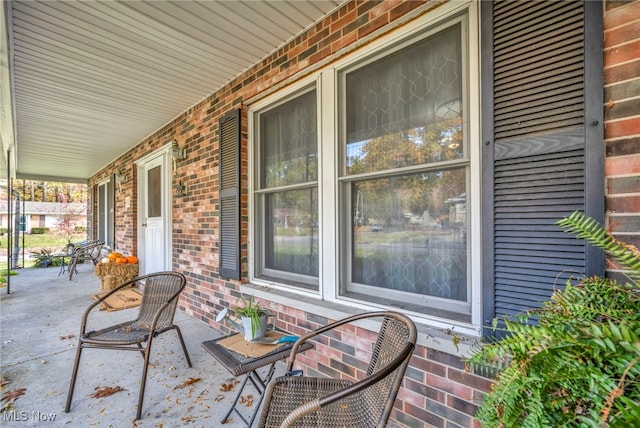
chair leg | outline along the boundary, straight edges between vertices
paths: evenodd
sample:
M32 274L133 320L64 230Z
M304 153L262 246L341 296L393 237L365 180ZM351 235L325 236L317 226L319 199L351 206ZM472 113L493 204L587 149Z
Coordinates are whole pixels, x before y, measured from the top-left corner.
M188 364L188 367L192 367L192 364L184 341L181 332L180 328L176 325L174 325L174 327L176 331L183 350L186 359Z
M145 347L144 349L140 343L137 343L137 345L139 349L139 351L140 351L143 358L145 357Z
M78 372L82 349L83 349L82 343L79 340L73 369L67 399L65 407L65 413L69 413L71 404Z
M76 257L72 257L69 267L69 280L71 280L76 269L77 259Z
M142 374L139 394L137 411L136 416L136 420L140 420L142 411L143 399L145 390L149 361L151 352L151 348L153 337L150 335L147 342L146 349L142 351L144 355L144 365Z

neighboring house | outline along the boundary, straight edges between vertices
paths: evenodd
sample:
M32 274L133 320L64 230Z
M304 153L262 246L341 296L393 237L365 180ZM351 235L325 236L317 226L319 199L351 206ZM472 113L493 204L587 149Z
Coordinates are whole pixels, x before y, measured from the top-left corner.
M114 242L115 248L140 255L142 273L173 268L189 277L179 305L185 312L219 329L214 317L226 306L233 307L240 293L253 294L278 315L279 326L297 334L355 312L385 308L409 313L419 325L419 343L392 415L393 423L409 426L472 426L475 410L491 380L466 372L464 360L473 341L490 332L492 318L536 307L571 275L605 273L604 255L556 228L553 222L577 209L588 213L629 243L640 244L640 1L528 2L482 1L428 2L364 1L347 4L197 104L90 178L90 230ZM300 359L308 371L333 376L355 377L348 352L354 343L368 340L367 324L352 337L320 346Z
M20 216L24 218L24 232L31 233L32 228L48 228L53 231L59 228L61 222L71 218L76 226L84 226L87 222L87 206L83 203L62 203L44 202L20 201L19 205ZM0 227L4 228L8 228L7 200L0 200ZM15 201L12 204L12 212L15 216L16 210Z

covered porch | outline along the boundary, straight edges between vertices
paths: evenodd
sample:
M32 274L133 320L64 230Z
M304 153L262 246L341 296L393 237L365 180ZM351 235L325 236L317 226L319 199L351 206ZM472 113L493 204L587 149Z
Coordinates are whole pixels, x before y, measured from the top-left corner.
M392 307L409 313L420 326L418 344L391 419L402 426L476 427L475 413L492 380L468 372L464 361L474 341L491 334L492 319L537 308L554 291L560 273L621 274L601 253L565 235L553 222L577 209L595 218L628 243L639 243L640 205L638 135L638 21L640 1L537 2L535 11L521 1L330 1L40 2L15 0L3 3L1 23L10 23L0 49L2 109L0 177L78 180L90 186L88 233L113 248L140 256L142 271L176 270L189 278L180 302L180 321L199 333L186 339L198 372L211 370L198 345L217 329L226 331L215 316L241 296L252 295L275 312L294 334L360 311ZM85 307L97 287L82 291L83 271L65 297L65 320L44 319L31 331L49 331L50 338L17 336L25 348L45 351L10 360L10 367L28 366L29 385L53 371L64 380L46 379L61 412L73 355L68 337L78 328L69 312L79 299ZM194 401L206 380L196 383L189 404L176 399L181 354L167 347L171 360L150 383L163 384L161 395L147 400L154 425L219 426L216 419L183 420L202 407ZM134 399L111 406L105 404L136 395L137 375L116 379L126 390L96 403L85 396L97 385L80 384L72 413L61 418L111 412L105 424L132 420ZM351 345L364 342L353 336L315 350L304 369L331 377L350 378L360 358ZM25 317L57 316L61 309L34 310L52 300L49 293L26 299ZM3 332L14 321L22 333L27 322L3 313ZM13 277L16 296L1 297L13 306L22 291L22 277ZM208 387L210 412L218 407L216 387ZM57 287L50 278L41 280L33 289ZM67 366L67 370L50 370L54 357ZM49 400L48 388L28 409ZM397 79L414 98L395 92Z
M141 420L134 420L143 360L138 353L96 350L91 349L84 352L70 414L63 411L73 364L82 314L92 301L92 295L100 292L100 280L93 272L93 263L78 265L78 273L71 282L66 275L58 275L58 267L22 269L13 279L14 291L10 294L0 293L1 316L0 323L2 377L10 382L3 387L3 397L11 391L25 389L7 410L0 413L3 423L18 421L23 427L42 426L69 426L166 427L185 426L204 427L219 426L239 388L231 374L201 347L201 342L222 336L221 332L179 310L176 314L176 323L182 331L193 365L189 369L173 331L160 335L152 349L151 360ZM98 311L94 320L101 327L135 318L136 308L117 311ZM118 386L125 389L103 398L89 397L99 388ZM247 425L233 413L225 427L239 428ZM257 394L251 386L245 390L249 401L257 402ZM247 415L253 410L253 406L240 405L239 409ZM284 363L278 363L275 370L284 370Z

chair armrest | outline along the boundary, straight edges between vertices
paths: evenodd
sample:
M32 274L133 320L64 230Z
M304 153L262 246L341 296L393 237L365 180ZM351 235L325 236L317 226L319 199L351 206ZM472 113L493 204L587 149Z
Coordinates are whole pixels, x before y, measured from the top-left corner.
M292 371L295 358L301 345L309 339L322 334L328 331L336 328L342 325L351 323L358 320L366 318L384 317L388 313L383 311L379 311L377 312L370 312L354 315L334 322L321 327L306 334L300 337L294 344L291 351L287 367L287 371Z
M298 419L308 414L315 412L328 405L345 398L369 387L379 382L385 378L395 370L402 366L404 362L408 360L412 354L415 347L414 343L406 343L399 354L383 368L359 381L353 383L330 394L312 400L300 405L288 414L286 418L282 421L281 428L285 428L292 427ZM399 377L394 388L399 388L403 377Z
M97 306L109 297L120 290L137 282L137 278L128 281L111 290L107 293L99 298L89 305L89 306L85 311L82 317L81 326L81 330L80 335L83 335L85 333L87 321L90 314L96 306Z
M381 369L341 390L323 397L318 400L321 407L325 406L362 390L380 381L402 365L404 361L409 359L413 352L415 347L414 343L406 343L400 353L391 361ZM403 377L398 377L401 382Z

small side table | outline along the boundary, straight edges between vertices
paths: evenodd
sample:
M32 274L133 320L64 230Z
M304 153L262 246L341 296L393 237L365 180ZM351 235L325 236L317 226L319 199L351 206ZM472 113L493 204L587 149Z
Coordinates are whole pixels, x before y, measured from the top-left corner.
M65 271L65 269L68 265L68 263L66 263L66 258L70 259L73 255L74 254L62 253L53 253L55 254L51 254L51 258L54 259L60 259L61 262L59 271L58 276L62 275Z
M253 423L261 404L266 386L274 375L275 369L275 363L289 357L293 344L292 342L275 345L260 345L263 346L271 346L273 350L257 357L247 356L241 354L224 345L224 341L229 342L229 338L243 337L239 332L231 335L203 342L202 347L208 352L230 372L235 376L245 375L244 379L233 401L232 405L227 413L221 421L223 425L234 411L247 425L250 428ZM241 414L237 407L238 401L249 380L260 395L255 408L248 420ZM306 342L299 349L299 353L314 348L311 343ZM263 367L270 365L264 379L256 370Z

